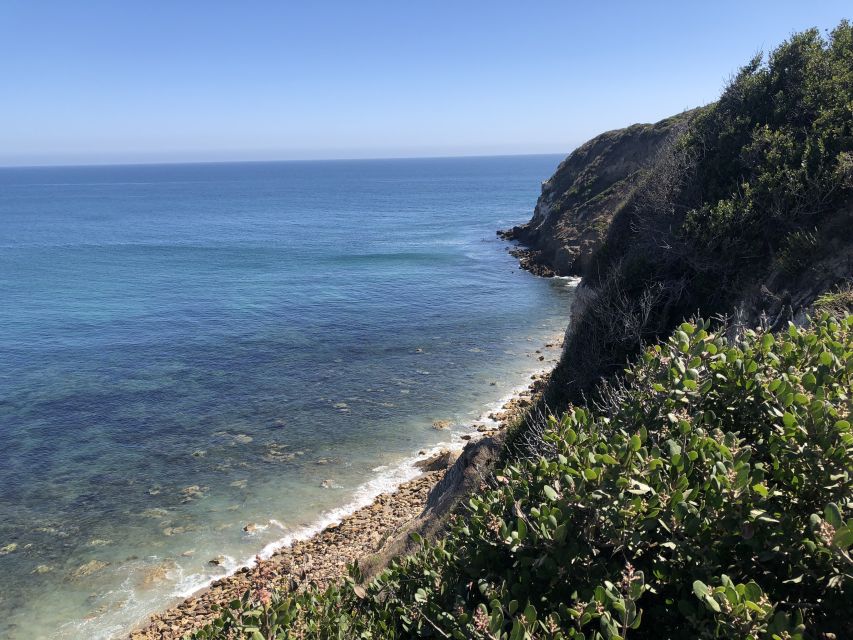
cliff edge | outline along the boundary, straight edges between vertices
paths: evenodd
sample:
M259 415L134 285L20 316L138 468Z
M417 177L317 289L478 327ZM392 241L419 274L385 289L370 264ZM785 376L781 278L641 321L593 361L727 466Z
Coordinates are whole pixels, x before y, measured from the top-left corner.
M505 239L518 241L525 247L515 252L525 268L539 275L582 276L587 273L594 253L602 244L613 217L628 204L643 175L654 162L664 144L683 130L690 116L689 111L653 124L635 124L626 128L603 133L577 148L559 166L553 175L544 183L531 220L527 223L499 233Z

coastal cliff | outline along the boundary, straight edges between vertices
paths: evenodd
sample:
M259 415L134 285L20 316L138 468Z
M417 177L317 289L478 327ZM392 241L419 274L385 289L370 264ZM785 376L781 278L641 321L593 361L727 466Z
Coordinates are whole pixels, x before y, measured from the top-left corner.
M517 254L525 268L539 275L581 276L587 274L593 253L600 248L614 216L628 204L646 169L652 165L664 144L683 129L690 114L684 113L654 124L636 124L624 129L606 132L583 144L565 159L550 178L544 182L531 220L527 223L499 233L505 239L518 241L524 246Z
M640 124L599 135L570 154L544 184L530 222L498 234L520 244L513 251L525 268L539 275L569 275L582 277L565 338L565 349L545 399L551 409L582 400L602 379L618 371L644 345L667 336L685 317L726 317L731 324L742 327L764 325L777 330L790 320L800 324L815 305L850 305L853 274L853 159L850 114L830 101L814 101L822 78L804 81L802 76L763 69L753 60L716 103L651 124ZM851 75L843 52L832 52L841 78ZM776 54L790 65L793 56L805 57L798 44Z

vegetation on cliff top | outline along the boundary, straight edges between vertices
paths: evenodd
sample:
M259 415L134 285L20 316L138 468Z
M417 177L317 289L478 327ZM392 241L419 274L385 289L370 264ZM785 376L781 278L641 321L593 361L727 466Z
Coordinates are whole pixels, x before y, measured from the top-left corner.
M698 155L693 179L696 203L688 212L684 229L706 250L736 251L739 256L782 251L791 233L817 225L823 216L840 205L853 187L853 27L845 21L824 40L816 29L800 33L771 53L766 63L759 55L742 69L718 101L695 117L685 141Z

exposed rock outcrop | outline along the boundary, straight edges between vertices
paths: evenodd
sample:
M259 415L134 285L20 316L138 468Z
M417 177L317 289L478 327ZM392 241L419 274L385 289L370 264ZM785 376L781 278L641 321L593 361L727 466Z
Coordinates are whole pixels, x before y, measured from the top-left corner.
M582 276L587 273L592 255L601 245L614 215L626 205L637 186L643 169L652 164L662 145L685 121L689 114L682 114L654 124L638 124L599 135L572 152L559 166L551 178L544 182L532 218L528 223L499 233L504 239L517 240L524 246L514 251L524 267L540 275L563 275Z

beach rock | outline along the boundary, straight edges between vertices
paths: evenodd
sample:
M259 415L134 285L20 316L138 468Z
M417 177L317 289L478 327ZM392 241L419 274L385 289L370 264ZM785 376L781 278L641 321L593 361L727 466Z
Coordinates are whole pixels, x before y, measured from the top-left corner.
M433 428L437 430L444 430L449 429L452 423L448 420L437 420L433 422Z
M460 436L461 439L466 441L471 440L473 436L470 434L464 434Z
M222 566L226 562L226 558L222 555L219 555L208 561L208 565L218 566Z
M436 471L445 469L455 462L456 458L459 456L459 452L453 452L447 449L442 449L440 452L426 459L415 463L416 467L424 471Z
M190 557L194 555L195 551L195 549L191 549L183 552L181 554L182 557Z
M243 531L249 533L255 532L258 528L258 526L254 523L250 522L242 528Z
M88 576L100 571L109 566L108 562L93 559L77 568L72 574L72 578L79 578Z
M240 479L238 480L232 481L229 485L229 486L237 488L246 488L247 484L247 480L245 479Z
M328 489L333 487L333 481L330 479L325 479L320 483L321 488Z
M239 444L247 444L252 442L253 438L246 434L238 434L232 437L234 441Z
M41 564L36 566L31 573L36 574L45 574L53 571L54 569L53 567L45 564Z

